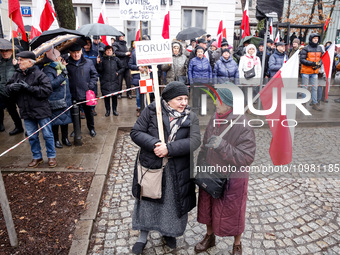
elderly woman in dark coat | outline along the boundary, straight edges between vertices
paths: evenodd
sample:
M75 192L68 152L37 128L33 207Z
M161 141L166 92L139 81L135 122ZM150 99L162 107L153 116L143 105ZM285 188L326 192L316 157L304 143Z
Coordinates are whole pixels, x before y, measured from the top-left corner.
M235 84L239 84L239 72L237 63L235 62L231 56L229 49L222 49L221 53L222 55L218 61L215 64L213 71L213 77L215 81L216 82L220 84L226 83L227 82L231 82Z
M53 119L64 111L68 107L72 105L72 103L66 66L64 60L62 64L62 59L59 51L55 49L51 49L50 51L46 52L46 54L43 61L44 61L43 71L50 79L53 91L49 98L50 104L54 106L53 102L61 102L57 100L65 99L67 106L63 106L57 107L54 110L51 106L52 114L52 119ZM72 120L70 111L67 111L52 122L52 129L54 137L55 143L55 148L63 148L63 144L67 146L71 146L72 145L68 138L68 124L73 122ZM59 140L59 126L60 126L62 137L62 144Z
M202 189L199 190L198 209L198 222L207 225L207 232L203 240L198 243L195 247L195 252L202 252L215 245L215 235L223 237L226 236L234 236L234 242L232 254L237 255L242 254L241 235L245 228L245 218L248 182L249 174L242 171L254 161L256 147L254 132L249 126L235 125L221 138L219 136L226 128L228 124L213 125L215 119L225 120L229 121L224 123L229 123L237 117L232 112L233 100L232 93L226 88L217 89L218 94L222 100L222 104L218 103L216 107L216 113L210 121L204 135L203 143L198 158L200 159L205 158L208 165L221 167L225 166L233 170L230 174L230 178L226 185L224 192L221 198L216 199ZM242 123L246 118L242 116L237 122ZM197 165L201 165L199 159Z
M138 119L131 132L131 138L137 145L141 147L139 159L142 166L153 169L161 168L162 162L162 158L167 156L168 162L163 172L162 193L162 198L157 200L147 199L135 200L135 206L132 218L132 228L135 230L140 230L140 236L132 250L134 254L140 254L143 250L147 242L147 238L149 230L156 230L160 232L169 248L176 248L176 237L183 235L188 221L188 212L196 206L195 185L190 177L191 156L193 151L199 147L200 143L200 130L197 116L191 111L188 105L188 89L183 83L175 81L167 85L163 92L161 101L165 140L165 143L161 142L158 134L156 108L154 102L145 108ZM133 193L134 197L138 198L136 186L137 182L137 169L135 165L135 170L133 184Z
M120 90L119 79L119 74L124 72L125 68L121 62L118 57L114 56L113 51L113 47L109 45L105 47L105 50L102 61L98 55L97 60L97 69L100 75L100 83L102 95L106 95L111 94ZM114 96L104 98L105 107L106 111L105 115L107 118L110 114L111 107L110 106L110 100L112 100L112 109L113 115L118 116L117 107L117 95L112 95Z

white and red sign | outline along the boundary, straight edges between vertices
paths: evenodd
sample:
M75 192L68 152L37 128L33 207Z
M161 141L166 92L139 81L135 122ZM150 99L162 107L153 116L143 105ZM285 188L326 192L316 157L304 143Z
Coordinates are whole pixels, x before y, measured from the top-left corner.
M136 41L135 43L136 57L137 66L143 66L163 64L170 64L173 62L172 57L172 49L170 40L161 40L157 41Z
M151 79L148 79L144 80L140 80L139 82L140 88L140 92L141 94L152 93L153 91L153 80Z

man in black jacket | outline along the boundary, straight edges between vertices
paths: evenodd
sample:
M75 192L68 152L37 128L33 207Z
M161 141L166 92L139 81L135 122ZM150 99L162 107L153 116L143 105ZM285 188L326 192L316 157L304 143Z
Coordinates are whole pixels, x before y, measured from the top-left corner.
M70 48L70 53L69 62L67 66L68 73L69 79L70 91L72 96L72 100L76 100L77 102L86 101L86 91L90 90L94 91L95 87L97 84L98 74L92 61L84 58L81 50L81 46L77 44L73 44ZM84 110L88 128L92 137L94 137L96 134L94 127L94 120L93 113L91 107L84 103L80 105L84 108Z
M49 97L53 90L48 77L36 66L34 66L35 60L35 53L28 51L24 51L16 55L19 57L18 61L19 67L7 84L6 91L15 97L20 110L21 119L24 119L25 128L29 137L30 136L29 140L33 156L33 160L28 165L29 168L34 168L43 162L39 137L39 131L32 136L31 135L38 130L38 125L41 127L47 124L42 130L47 152L48 162L49 167L55 167L57 164L55 157L56 157L54 138L50 121L50 118L52 114L48 100Z
M120 73L118 78L119 82L120 90L122 90L122 84L124 78L126 85L127 89L131 88L130 70L128 68L128 64L130 57L131 53L127 47L127 43L124 39L125 35L124 33L120 32L122 34L121 36L117 36L117 40L113 45L114 52L115 54L120 60L124 68L124 72ZM131 93L132 92L128 90L127 95L129 99L132 99ZM121 94L117 97L121 99Z

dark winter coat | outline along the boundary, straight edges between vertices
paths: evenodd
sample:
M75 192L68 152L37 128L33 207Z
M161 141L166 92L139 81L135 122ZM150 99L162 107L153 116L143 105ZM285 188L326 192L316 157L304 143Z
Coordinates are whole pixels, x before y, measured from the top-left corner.
M176 202L177 216L181 217L195 207L196 205L195 185L190 177L192 163L191 160L193 151L199 147L200 143L200 131L198 119L195 113L191 112L189 116L177 132L175 141L167 143L169 161L167 162L174 181L175 198ZM156 110L155 103L153 102L143 110L140 116L134 126L130 134L131 138L137 145L141 147L140 156L140 162L142 166L154 169L160 168L162 163L162 159L156 156L153 151L155 144L160 141L158 134ZM168 137L170 133L170 128L169 117L162 105L162 113L164 129L165 141L168 141ZM137 170L135 166L135 168L132 193L136 198Z
M13 62L12 64L13 58L11 57L8 59L6 59L0 58L0 95L5 96L7 96L5 91L7 90L5 88L6 84L13 75L15 73L15 69L19 66L13 66Z
M135 49L134 49L131 54L131 57L128 63L128 68L132 71L139 71L136 60L136 56ZM139 73L137 74L132 74L131 84L135 86L139 86L140 75Z
M102 55L106 45L102 42L100 42L97 44L96 45L93 41L92 44L91 49L96 52L98 53L96 54L100 53L99 54L102 58Z
M123 41L118 40L113 44L114 54L121 60L123 68L128 68L128 63L130 58L131 57L126 55L126 52L129 52L129 48L128 50L126 41L122 40Z
M91 45L90 51L85 51L83 48L83 54L85 58L91 60L93 63L95 67L97 63L97 60L98 52L97 52L93 50L92 51L92 47Z
M236 84L239 84L239 72L237 63L233 60L232 56L231 56L226 60L222 55L219 60L216 63L213 71L213 75L214 81L220 84L222 84L230 81Z
M270 77L273 77L276 73L276 72L283 66L285 59L285 56L287 60L287 57L285 52L282 53L276 50L275 50L273 54L270 56L268 65L269 67L269 73Z
M302 49L300 53L301 73L304 74L318 74L319 70L319 68L317 69L313 69L314 66L316 66L316 62L320 61L323 53L323 50L320 45L312 43L312 38L319 35L317 34L311 34L309 38L309 44ZM319 36L319 40L320 42L320 38Z
M254 131L247 124L245 128L241 125L234 125L225 135L218 148L214 149L208 149L202 144L198 159L205 158L209 165L217 166L236 166L236 171L231 173L229 182L228 182L222 197L218 199L214 199L211 195L200 189L198 203L198 222L205 224L212 224L214 233L218 236L233 236L241 234L244 230L245 226L245 219L247 195L247 191L249 174L245 172L240 172L241 166L248 166L254 161L256 148ZM213 120L216 118L214 114L208 125L204 135L203 144L206 144L209 138L213 135L220 135L227 127L226 123L214 127ZM228 124L237 117L231 113L226 118ZM239 123L248 122L243 115L238 121Z
M267 51L266 54L265 60L264 71L264 76L263 78L267 77L265 76L269 77L269 67L268 65L270 56L271 56ZM261 62L261 67L262 65L263 51L260 51L258 50L256 55L258 56Z
M20 115L22 119L43 119L51 116L51 111L48 99L53 90L49 79L46 74L41 71L37 66L33 66L23 71L18 68L12 77L8 82L6 88L8 91L8 86L13 83L19 83L20 81L24 81L31 86L26 90L22 89L14 94L9 93L15 97L20 110Z
M212 83L212 69L209 62L207 58L203 57L202 59L198 57L194 57L196 58L191 59L189 65L188 72L188 76L190 84L192 84L196 82L201 83Z
M100 74L100 79L101 91L103 95L112 94L110 93L118 92L120 89L117 72L119 74L120 74L124 72L124 68L121 61L115 56L110 56L104 55L102 61L98 64L97 65L97 69Z
M86 60L82 54L80 61L78 63L70 57L67 67L69 79L70 91L73 99L78 101L82 101L86 99L86 94L87 90L94 90L97 85L97 80L98 74L91 60L87 59Z
M70 89L69 88L69 80L65 76L61 74L59 75L57 74L57 70L55 68L57 64L56 62L50 62L52 63L45 64L45 65L42 71L47 75L50 80L53 91L49 98L49 101L53 101L63 99L65 96L65 92L66 94L66 102L68 107L72 105ZM71 115L70 110L60 116L52 122L52 125L65 125L67 124L72 123L72 119ZM63 109L52 110L52 119L53 119L64 111L67 108ZM62 84L64 82L67 84ZM66 85L66 90L65 88Z

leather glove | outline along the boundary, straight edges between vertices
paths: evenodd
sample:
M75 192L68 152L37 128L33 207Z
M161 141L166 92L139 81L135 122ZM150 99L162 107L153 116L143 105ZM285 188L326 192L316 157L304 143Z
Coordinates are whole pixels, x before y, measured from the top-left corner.
M204 146L208 148L212 148L214 149L218 148L222 140L223 139L219 136L212 135L208 140L208 143Z
M11 92L18 92L22 89L22 85L19 83L13 83L9 85L8 86L8 90Z
M18 84L22 84L21 85L24 90L26 90L31 86L24 81L22 80L18 82L20 83Z
M68 74L68 72L66 68L64 69L62 69L61 76L62 74L65 78Z

